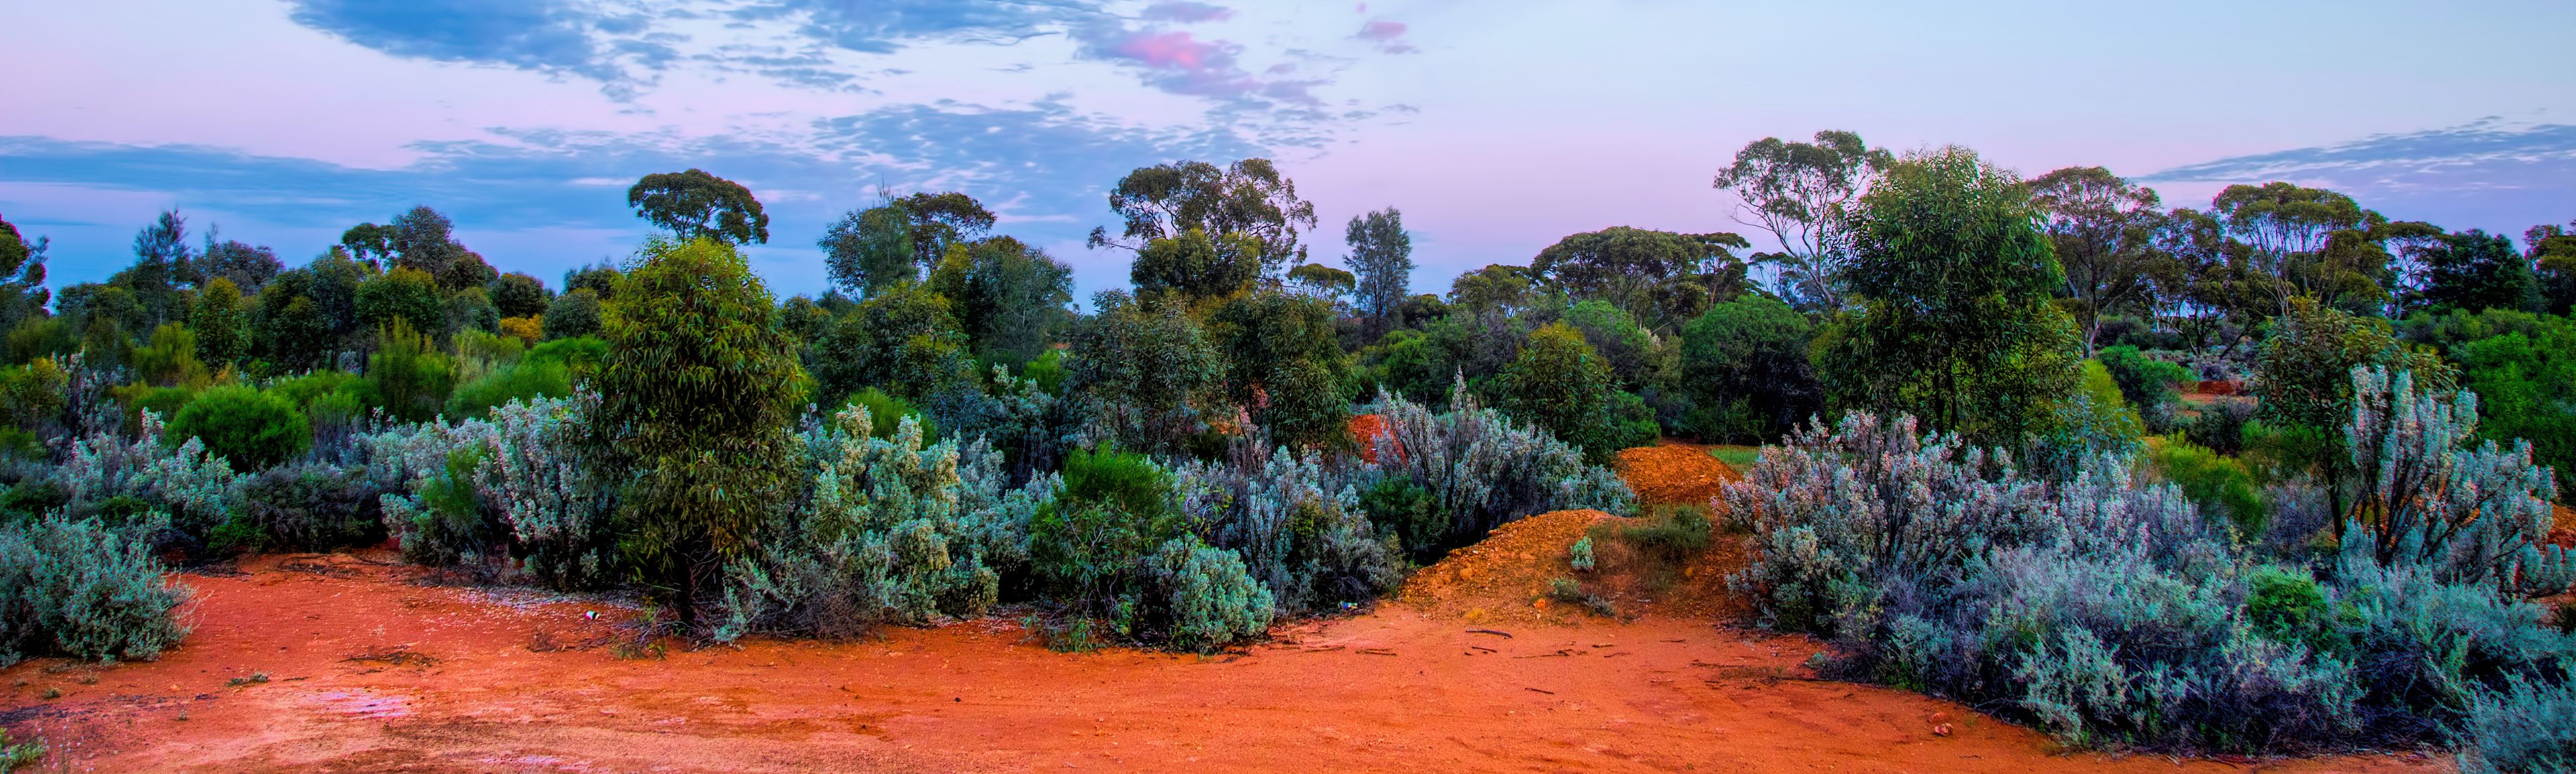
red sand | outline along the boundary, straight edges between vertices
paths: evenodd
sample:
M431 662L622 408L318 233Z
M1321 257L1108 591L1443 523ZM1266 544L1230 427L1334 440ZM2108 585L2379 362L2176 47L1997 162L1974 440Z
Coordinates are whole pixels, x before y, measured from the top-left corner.
M1119 651L1083 654L1050 653L1001 620L978 621L853 643L757 641L639 661L611 657L604 622L631 612L594 603L410 583L418 571L344 556L261 558L242 577L186 577L200 592L194 635L160 661L101 668L42 659L0 672L0 723L72 751L71 770L220 772L1407 771L2012 772L2242 770L2230 763L2054 754L2042 736L1910 692L1800 679L1807 642L1674 618L1491 625L1514 636L1474 633L1475 624L1398 603L1356 618L1282 628L1272 643L1214 658ZM2277 771L2432 771L2440 766L2413 755L2278 763ZM260 671L270 682L227 686Z

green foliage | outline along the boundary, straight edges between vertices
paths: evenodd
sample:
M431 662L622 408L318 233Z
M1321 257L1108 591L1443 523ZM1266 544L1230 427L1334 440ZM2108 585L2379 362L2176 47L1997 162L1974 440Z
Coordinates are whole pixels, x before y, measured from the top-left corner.
M1773 235L1783 252L1769 258L1779 266L1783 294L1805 308L1838 309L1843 303L1834 273L1839 248L1846 240L1849 204L1867 186L1873 174L1895 160L1886 150L1869 148L1858 134L1828 129L1814 134L1812 144L1767 137L1741 148L1728 168L1715 175L1713 186L1733 192L1743 203L1738 211Z
M444 300L436 281L430 274L416 269L399 267L358 284L353 299L356 323L364 328L374 329L388 327L400 322L412 331L425 334L436 334L446 330L447 317Z
M2407 338L2439 344L2460 370L2460 386L2479 395L2480 436L2504 444L2520 438L2532 444L2534 458L2556 470L2562 500L2576 490L2576 324L2563 317L2493 310L2475 316L2459 311L2443 317L2417 316L2405 322Z
M2101 341L2101 323L2110 312L2155 304L2159 283L2179 284L2181 264L2170 252L2156 249L2155 240L2165 220L2157 193L2098 167L2066 167L2028 181L2034 203L2044 215L2043 228L2067 277L2065 307L2083 330L2081 337L2088 352ZM2158 406L2132 397L2143 412Z
M1354 277L1355 306L1374 321L1374 331L1385 331L1394 322L1393 317L1410 293L1410 277L1415 265L1411 257L1412 241L1403 224L1401 211L1389 206L1385 209L1354 216L1345 227L1345 240L1350 252L1343 258Z
M459 566L478 569L492 558L491 549L499 544L498 536L484 513L482 500L474 484L474 474L485 458L485 450L478 445L448 450L441 465L409 481L407 497L390 493L379 498L388 525L406 561L431 566Z
M212 372L198 357L195 333L183 324L167 323L155 329L147 345L132 351L130 362L139 382L160 387L202 388L211 382Z
M1749 247L1748 241L1732 233L1682 234L1622 227L1568 236L1540 252L1529 267L1532 274L1575 299L1603 299L1654 329L1667 330L1707 309L1712 303L1730 300L1744 290L1744 268L1732 251Z
M1378 481L1400 481L1429 494L1433 505L1423 512L1409 493L1398 496L1381 495L1380 505L1397 504L1399 508L1370 513L1414 513L1384 523L1400 531L1404 549L1427 561L1453 548L1474 542L1505 522L1544 512L1586 507L1624 515L1635 505L1635 495L1611 470L1586 464L1581 449L1480 405L1462 391L1452 397L1450 410L1439 414L1399 396L1384 396L1371 408L1388 426L1373 446Z
M1143 302L1113 290L1094 296L1094 314L1075 325L1065 363L1067 389L1080 401L1079 409L1102 436L1150 452L1178 451L1187 439L1204 430L1222 404L1223 362L1202 327L1174 305Z
M694 168L682 172L648 174L627 191L627 202L641 218L672 233L680 243L704 239L735 245L768 242L768 216L747 187Z
M58 654L103 662L125 659L153 660L189 633L171 614L192 595L188 588L167 581L147 542L150 524L121 529L102 525L97 521L50 516L37 521L0 526L0 665L13 664L28 656Z
M1193 304L1244 291L1262 276L1263 243L1253 235L1214 233L1192 228L1173 237L1153 239L1138 250L1129 276L1139 297L1152 298L1168 295L1176 297L1183 304Z
M531 317L545 314L551 305L552 294L539 279L523 273L513 272L501 276L492 283L488 291L491 302L501 317Z
M2192 378L2191 372L2181 365L2148 357L2133 346L2120 345L2100 348L2095 359L2116 383L2120 394L2152 427L2158 422L2158 417L2171 415L2173 404L2179 400L2178 383Z
M561 360L524 356L456 387L447 400L444 409L445 416L462 419L482 418L494 408L515 400L569 397L574 390L573 367ZM558 341L597 341L592 339L569 340Z
M1301 446L1339 446L1347 444L1348 402L1342 391L1348 368L1340 349L1333 306L1317 298L1265 291L1238 295L1216 310L1209 323L1210 339L1225 362L1225 387L1232 401L1252 409L1253 419L1277 438Z
M1167 502L1172 484L1171 474L1142 455L1105 450L1075 450L1066 457L1057 499L1041 508L1030 525L1030 553L1033 572L1046 588L1086 613L1106 613L1133 581L1148 551L1170 539L1180 527Z
M603 336L610 348L592 382L601 398L592 425L600 479L619 486L617 520L622 558L641 572L658 597L668 595L684 624L695 624L697 589L715 585L701 575L742 554L765 513L786 499L792 438L787 434L797 382L803 378L793 341L775 325L775 301L738 252L726 242L702 239L684 243L657 242L647 246L607 312Z
M23 767L39 763L47 751L46 745L39 741L32 741L21 743L12 743L7 732L0 729L0 774L7 774Z
M1647 507L1635 518L1624 522L1603 522L1591 528L1583 541L1587 559L1594 540L1623 546L1642 563L1637 569L1649 585L1668 586L1689 562L1707 549L1713 538L1714 526L1706 506L1660 504ZM1589 566L1577 565L1577 570L1589 570Z
M1892 165L1862 199L1851 224L1851 259L1839 277L1860 302L1857 310L1839 313L1814 346L1812 358L1833 405L1914 416L1980 443L2016 443L2026 433L2046 430L2057 421L2056 405L2081 387L2076 328L2068 316L2049 301L2064 277L2047 236L2036 230L2037 212L2019 179L1955 146L1908 157Z
M1806 355L1814 334L1807 318L1780 300L1766 296L1749 295L1715 305L1681 329L1680 381L1701 407L1689 423L1702 437L1732 441L1758 441L1772 438L1795 427L1821 408L1822 394Z
M2162 480L2173 483L2206 514L2232 522L2240 535L2255 536L2263 534L2270 520L2270 511L2248 467L2238 459L2221 455L2208 448L2181 437L2168 437L2149 445L2147 464Z
M1068 266L1015 239L999 237L951 247L927 278L930 289L952 301L951 311L974 351L999 355L1015 362L1041 356L1072 320L1066 307L1071 300L1072 276Z
M1579 539L1568 548L1568 567L1578 572L1589 572L1596 569L1598 562L1592 537L1588 534Z
M216 386L198 393L170 420L168 440L173 443L185 438L200 438L210 452L229 460L242 470L258 470L276 466L303 454L312 445L313 429L309 420L288 397L240 386Z
M542 322L545 340L554 340L581 337L593 337L599 335L602 306L601 297L592 287L573 288L554 298L545 311Z
M397 318L389 326L378 331L378 350L369 357L365 376L385 411L398 420L416 422L433 418L445 407L455 384L456 370L453 359L438 351L428 337L415 332L408 320Z
M386 537L380 501L383 490L360 468L343 469L321 464L304 464L272 468L249 478L242 488L241 507L226 526L237 525L247 539L236 541L239 547L260 550L325 550L375 544Z
M926 443L934 443L938 440L936 430L928 421L927 416L909 402L870 386L852 395L846 404L864 409L872 419L876 438L892 438L901 420L911 419L922 428Z
M241 360L250 350L247 310L241 291L230 279L217 277L200 288L189 319L189 325L198 337L197 348L203 359L219 364L228 364Z
M2510 238L2504 235L2490 235L2479 229L2444 235L2419 253L2426 277L2422 303L2437 314L2451 310L2475 312L2489 309L2532 310L2542 305L2541 291L2532 261L2514 249Z
M1359 494L1358 506L1379 530L1399 538L1399 544L1414 555L1417 561L1433 560L1446 548L1442 544L1450 525L1450 515L1439 510L1439 501L1429 489L1409 478L1389 477L1380 480Z
M1505 411L1584 449L1586 457L1597 465L1637 439L1629 437L1628 428L1616 424L1613 397L1616 392L1609 369L1575 329L1560 323L1533 331L1504 377Z
M1242 159L1222 168L1205 162L1185 161L1135 169L1113 186L1108 203L1121 217L1126 245L1110 241L1104 228L1095 228L1087 242L1093 248L1115 244L1137 250L1156 240L1181 236L1196 229L1229 245L1222 250L1254 260L1255 275L1274 272L1305 254L1297 239L1298 230L1315 228L1314 204L1298 198L1293 181L1282 175L1268 158ZM1136 282L1140 296L1147 288L1145 281ZM1225 238L1242 237L1249 243Z

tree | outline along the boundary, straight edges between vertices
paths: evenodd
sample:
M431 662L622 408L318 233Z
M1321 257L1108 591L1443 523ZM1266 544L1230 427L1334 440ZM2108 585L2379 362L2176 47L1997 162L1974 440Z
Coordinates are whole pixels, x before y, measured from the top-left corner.
M1072 283L1071 268L1013 237L997 237L949 247L947 255L930 275L929 288L949 299L958 324L976 351L1007 354L1011 359L1023 362L1038 357L1069 321Z
M2423 292L2425 305L2437 314L2454 309L2476 312L2488 309L2531 310L2542 306L2539 283L2530 260L2514 249L2510 239L2503 235L2489 235L2478 229L2446 235L2421 253L2426 279Z
M601 301L614 300L616 289L624 275L614 264L603 259L600 263L567 271L564 280L564 292L569 293L578 289L589 289Z
M605 315L606 352L592 380L599 397L591 427L596 474L618 486L619 552L642 573L650 594L675 606L683 625L695 625L699 589L719 585L727 562L741 557L766 514L787 498L794 439L790 434L797 383L803 380L792 341L775 323L774 298L729 241L714 238L648 244Z
M242 293L254 293L284 270L284 265L272 249L265 246L256 247L237 241L228 240L217 244L210 232L198 264L204 283L218 278L229 279Z
M513 272L501 276L491 284L489 294L491 301L502 317L526 317L542 315L551 302L551 294L540 280L524 273Z
M1680 366L1683 386L1699 406L1689 423L1706 436L1733 441L1767 442L1797 428L1822 408L1822 393L1806 354L1815 335L1809 320L1786 303L1770 296L1749 295L1715 306L1682 328Z
M199 293L189 319L190 327L196 332L199 351L203 359L219 364L229 364L240 360L248 354L250 345L247 309L242 294L229 278L218 276L209 281Z
M107 284L129 289L144 314L134 329L147 329L184 315L178 288L192 273L193 253L185 242L185 219L174 210L160 212L155 223L139 231L134 241L135 263L114 275Z
M1618 227L1572 235L1539 252L1529 269L1539 280L1561 289L1574 299L1602 299L1618 306L1653 328L1667 330L1682 321L1662 308L1656 290L1675 279L1708 274L1726 274L1739 263L1732 250L1750 246L1742 237L1731 233L1687 234ZM1737 288L1712 289L1730 299ZM1702 309L1719 298L1710 298L1696 305Z
M2392 337L2386 321L2359 317L2324 306L2309 298L2293 298L2260 349L2251 391L2257 399L2256 417L2270 425L2274 434L2267 451L2288 469L2314 473L2323 485L2338 523L2349 500L2345 461L2352 457L2343 437L2333 431L2354 415L2354 369L2371 366L2413 373L2412 379L2432 390L2447 391L2455 385L2456 373L2437 354L2412 347Z
M918 283L905 283L870 298L837 319L816 344L817 363L812 370L825 399L837 402L864 388L875 387L908 400L921 400L970 376L974 370L966 349L967 337L959 329L950 300Z
M408 268L422 272L435 279L447 278L453 273L450 266L471 252L452 238L453 224L448 217L427 206L415 206L392 220L388 225L376 229L375 234L382 239L381 252L390 255L387 268ZM350 230L357 233L368 228L368 223Z
M1350 295L1356 286L1357 281L1354 275L1347 271L1320 264L1298 264L1289 270L1286 283L1290 289L1300 294L1326 301L1338 307L1344 297Z
M919 280L922 271L937 266L952 246L966 243L990 230L997 217L972 197L959 193L917 193L896 199L881 193L879 206L849 211L816 242L827 255L827 272L837 286L864 298L899 283Z
M43 287L46 277L45 261L50 240L40 237L31 244L25 241L16 226L0 218L0 281L0 305L0 324L14 329L20 321L41 311L51 298Z
M2170 256L2154 249L2155 239L2164 219L2155 190L2133 184L2101 167L2062 168L2030 181L2031 198L2044 217L2043 225L2065 274L2069 309L2082 331L2081 340L2088 358L2096 345L2101 317L2116 308L2146 302L2158 291L2156 278L2169 276Z
M1599 465L1629 443L1612 412L1615 389L1609 368L1575 329L1560 322L1532 331L1517 357L1503 375L1503 408L1510 416L1546 430L1560 439L1583 448L1588 459Z
M2566 315L2576 306L2576 233L2571 233L2570 228L2552 224L2529 228L2525 233L2527 256L2536 266L2536 282L2539 286L2545 311L2551 314ZM2576 228L2576 221L2568 225Z
M556 297L549 305L542 319L544 339L552 340L596 335L600 330L602 303L599 294L590 286L570 290Z
M2290 296L2297 290L2312 290L2314 284L2344 279L2342 271L2301 271L2302 260L2313 260L2327 249L2337 232L2370 232L2388 222L2381 214L2362 208L2348 195L2276 181L2260 186L2230 185L2214 198L2208 214L2225 228L2227 237L2243 244L2252 269L2286 281L2274 287L2275 302L2285 310ZM2305 274L2311 287L2301 287L2288 281Z
M354 295L357 323L368 328L384 327L397 319L405 321L413 330L433 335L446 327L444 300L430 275L415 268L398 268L359 284Z
M1179 297L1186 305L1223 297L1249 289L1262 275L1261 241L1249 235L1216 233L1193 227L1175 237L1153 239L1140 250L1131 266L1131 281L1139 297L1152 297L1170 294Z
M1965 149L1949 147L1908 156L1889 167L1853 211L1850 256L1842 278L1859 307L1837 315L1811 354L1834 404L1891 415L1905 413L1983 445L2018 444L2026 434L2051 428L2058 402L2074 394L2081 375L2074 323L2049 300L2065 281L2049 240L2038 228L2039 212L2018 180Z
M1869 148L1856 133L1829 130L1815 133L1813 143L1789 142L1773 137L1750 143L1738 152L1732 165L1715 176L1712 186L1732 192L1741 200L1734 215L1738 222L1763 228L1780 244L1780 253L1754 255L1754 261L1776 265L1780 294L1811 309L1840 309L1842 296L1833 279L1844 250L1844 215L1848 205L1868 187L1871 176L1895 160L1886 150Z
M769 217L749 190L738 183L693 168L683 172L647 174L628 190L627 202L641 218L671 232L683 242L706 238L736 245L767 242Z
M1390 317L1410 293L1410 275L1415 266L1411 258L1412 241L1403 224L1401 212L1392 207L1353 217L1346 226L1345 239L1350 251L1344 260L1355 278L1355 306L1369 317L1373 333L1382 335L1390 326Z
M365 376L388 415L400 421L419 422L434 418L444 406L455 384L456 376L453 360L437 350L435 343L412 328L409 320L397 316L377 331L378 349L369 356Z
M1073 325L1065 367L1068 389L1087 403L1085 408L1124 445L1144 452L1178 451L1185 436L1202 430L1222 396L1223 362L1202 328L1175 304L1145 303L1123 292L1107 291L1093 296L1094 313Z
M1299 228L1313 229L1317 222L1312 203L1297 198L1295 187L1267 158L1242 159L1222 169L1204 162L1189 161L1138 168L1120 180L1109 195L1110 206L1124 220L1123 243L1112 241L1104 228L1094 228L1088 242L1091 247L1117 246L1140 251L1157 239L1177 238L1193 228L1215 237L1244 235L1259 245L1253 252L1262 273L1273 272L1306 256L1297 236Z
M1338 445L1346 439L1350 410L1341 389L1348 370L1341 353L1332 305L1320 299L1266 290L1237 296L1215 311L1210 320L1209 335L1223 359L1225 385L1230 399L1252 411L1254 420L1285 442L1306 445Z

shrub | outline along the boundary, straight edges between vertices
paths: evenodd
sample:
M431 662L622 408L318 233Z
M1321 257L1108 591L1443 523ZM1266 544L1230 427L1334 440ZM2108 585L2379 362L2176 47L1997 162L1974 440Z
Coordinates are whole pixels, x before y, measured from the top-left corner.
M515 400L491 410L489 435L482 438L483 459L472 475L476 491L509 533L513 556L520 560L522 572L544 586L559 589L587 588L605 584L614 568L614 544L607 522L613 508L612 494L593 472L580 440L587 429L582 411L587 401L558 398Z
M1358 505L1379 532L1398 538L1398 546L1418 561L1436 560L1441 541L1449 527L1450 516L1439 509L1439 502L1430 490L1406 477L1389 477L1380 480L1360 493Z
M1030 527L1031 567L1040 582L1059 598L1086 612L1104 612L1125 591L1149 550L1174 537L1181 527L1169 511L1171 475L1146 457L1105 448L1095 451L1078 450L1068 455L1056 499L1039 510Z
M442 468L433 474L414 479L407 495L386 494L379 497L387 528L394 535L406 561L431 566L454 566L481 569L496 541L481 508L472 477L483 459L481 448L469 447L450 451Z
M67 493L63 510L73 517L107 515L110 506L121 501L133 504L127 511L155 510L168 514L170 534L154 538L175 537L184 545L197 543L236 509L243 479L224 458L207 452L201 440L191 438L173 448L162 443L163 425L156 413L145 411L131 443L104 432L75 441L55 476Z
M286 397L241 386L214 386L196 395L170 422L168 439L194 438L202 440L207 450L247 470L265 469L302 455L312 444L313 428L304 414Z
M56 516L25 524L0 526L0 665L12 664L30 655L58 654L110 663L119 658L151 660L184 637L189 630L173 619L172 612L191 597L191 590L164 579L163 568L152 557L145 529L111 529L94 520L76 520Z
M1165 542L1149 560L1148 576L1156 589L1165 622L1163 636L1167 648L1204 652L1238 641L1263 637L1273 617L1273 600L1270 591L1252 579L1239 555L1205 545L1191 535Z
M573 391L572 370L563 362L522 357L455 388L444 406L444 415L460 418L483 418L495 408L513 401L569 397Z
M1597 525L1581 541L1588 558L1594 536L1626 546L1644 560L1649 581L1660 585L1668 582L1673 573L1707 548L1711 541L1713 525L1705 506L1661 504L1649 507L1631 523L1605 523Z
M602 297L597 290L588 287L572 288L554 298L540 318L544 339L551 340L596 336L601 330Z
M2242 536L2255 537L2265 534L2270 520L2270 511L2246 466L2237 459L2226 457L2181 437L2168 437L2150 447L2147 463L2157 476L2180 487L2185 495L2207 514L2230 521Z
M1400 581L1398 545L1391 537L1381 537L1360 508L1353 488L1330 480L1321 452L1309 450L1302 454L1255 439L1237 445L1226 460L1215 463L1183 463L1177 468L1174 489L1180 512L1192 529L1216 546L1239 553L1253 578L1263 584L1284 612L1300 614L1371 600Z
M872 425L878 438L889 438L896 432L901 419L912 418L925 434L925 443L937 442L937 429L929 422L928 417L911 403L875 387L868 387L850 395L847 405L863 408L873 420Z
M2343 431L2360 491L2350 514L2366 532L2370 549L2381 564L2423 567L2447 583L2491 584L2503 592L2535 597L2561 593L2576 585L2576 556L2545 541L2555 521L2550 499L2557 491L2551 469L2534 463L2529 443L2517 441L2509 451L2490 441L2471 448L2478 421L2474 393L2447 394L2418 388L2410 372L2363 366L2351 370L2354 411ZM2347 531L2346 545L2363 542Z
M1479 407L1461 384L1453 388L1452 411L1437 414L1398 395L1383 395L1371 409L1386 422L1387 432L1377 438L1373 464L1362 475L1366 484L1399 479L1428 492L1444 522L1418 536L1407 535L1405 545L1418 556L1430 556L1473 541L1503 523L1529 515L1565 509L1592 508L1623 515L1633 507L1635 495L1611 470L1586 464L1582 451L1537 429L1513 423L1498 412Z
M228 524L239 523L248 539L234 541L240 547L263 550L278 549L323 550L376 543L385 536L380 499L383 492L363 469L309 463L272 468L250 477L242 488L241 507Z
M2479 691L2470 704L2465 732L2471 745L2460 753L2458 763L2462 774L2503 774L2507 772L2576 772L2576 725L2566 721L2576 715L2576 684L2518 679L2511 680L2503 691ZM2576 664L2561 664L2560 672L2576 671Z
M2161 419L2170 416L2172 406L2179 398L2177 383L2191 379L2192 373L2182 365L2149 357L2133 346L2121 345L2101 348L2095 358L2115 384L2127 403L2136 409L2149 424L2151 430L2162 432Z
M396 318L391 325L378 331L378 350L369 357L365 376L387 412L399 420L417 422L433 418L444 407L455 382L455 365L451 358L437 351L428 337L416 332L408 318Z
M902 417L890 439L876 437L868 409L851 405L803 436L809 484L798 508L762 526L754 553L733 563L724 597L725 620L714 632L721 641L752 631L778 631L836 637L854 636L882 624L922 625L940 616L982 613L999 599L1000 575L983 562L981 519L990 512L965 509L957 450L952 442L925 447L919 422Z
M1571 569L1580 572L1590 572L1596 568L1597 562L1592 536L1586 535L1575 542L1568 550L1568 562Z

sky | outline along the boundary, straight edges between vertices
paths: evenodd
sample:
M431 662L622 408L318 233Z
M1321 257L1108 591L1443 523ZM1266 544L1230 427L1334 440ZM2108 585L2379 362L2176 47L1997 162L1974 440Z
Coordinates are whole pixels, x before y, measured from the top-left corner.
M293 266L322 253L345 228L427 204L453 217L459 239L501 268L556 281L567 268L626 257L651 229L624 206L623 189L642 175L697 167L747 185L772 215L771 240L747 252L778 293L820 294L828 285L814 241L841 213L875 203L880 191L963 190L1001 215L1000 227L1073 266L1081 294L1125 286L1128 253L1082 245L1091 227L1116 224L1105 193L1128 169L1177 160L1275 159L1322 220L1304 239L1319 262L1339 263L1344 222L1365 210L1399 207L1414 236L1417 290L1442 291L1457 273L1490 263L1522 263L1564 235L1617 226L1761 236L1734 218L1737 202L1709 182L1746 142L1839 128L1898 151L1958 144L2031 177L2064 166L2102 166L2157 187L2168 206L2199 206L2226 184L2284 180L2338 189L2391 217L2507 233L2576 219L2576 11L2564 0L2446 3L2175 0L2167 3L1623 0L1374 0L1367 2L804 0L192 0L1 4L0 217L50 241L52 285L102 279L130 262L133 234L164 208L179 208L194 231L273 247Z

